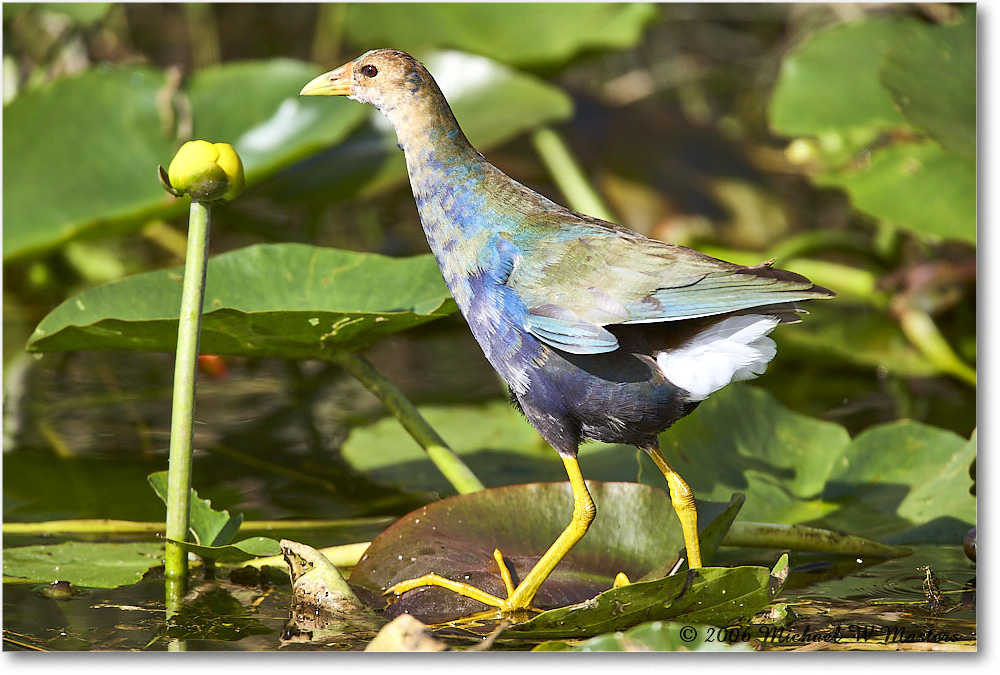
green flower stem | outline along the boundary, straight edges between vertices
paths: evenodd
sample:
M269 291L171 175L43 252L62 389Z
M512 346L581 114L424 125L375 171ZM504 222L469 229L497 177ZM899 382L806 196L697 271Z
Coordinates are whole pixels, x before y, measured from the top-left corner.
M962 380L973 387L977 386L977 371L965 363L954 351L940 332L932 317L927 312L914 308L909 308L899 313L899 319L902 330L911 343L937 368Z
M382 402L426 452L431 460L460 495L485 489L483 484L418 412L411 402L364 357L354 352L340 351L332 351L328 357L331 362L343 368L358 380Z
M722 541L723 546L788 549L799 551L826 552L893 557L908 555L910 551L904 548L891 546L865 538L807 526L746 522L735 522Z
M572 208L579 212L609 221L615 220L612 213L591 185L563 140L555 131L547 127L538 128L532 135L531 139L536 151Z
M210 205L192 200L190 211L188 241L179 320L173 392L167 498L166 538L181 541L188 540L190 501L193 425L197 366L209 237ZM179 597L184 595L188 568L186 552L174 543L166 542L165 571L168 580L176 580L177 584L168 584L168 595Z

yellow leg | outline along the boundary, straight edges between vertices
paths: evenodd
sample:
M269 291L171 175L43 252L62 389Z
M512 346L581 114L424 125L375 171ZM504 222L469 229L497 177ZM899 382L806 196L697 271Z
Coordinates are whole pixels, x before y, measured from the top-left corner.
M689 568L694 569L702 567L697 521L697 514L692 490L670 465L660 449L656 445L643 448L650 456L663 474L668 484L672 504L681 524L685 544L687 551Z
M397 583L385 593L399 595L409 590L424 586L439 586L506 612L530 608L537 591L558 564L587 531L596 514L596 509L585 483L576 458L562 458L573 490L574 504L572 520L515 589L499 549L493 552L509 597L504 600L467 584L450 580L435 574L431 574Z

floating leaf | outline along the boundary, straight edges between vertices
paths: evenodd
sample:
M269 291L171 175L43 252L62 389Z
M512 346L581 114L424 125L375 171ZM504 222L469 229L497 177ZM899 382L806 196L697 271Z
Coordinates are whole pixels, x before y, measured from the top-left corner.
M363 120L368 112L364 107L345 100L321 100L297 96L302 85L318 74L316 66L290 59L228 63L197 71L192 75L188 90L194 115L194 137L233 144L243 161L249 186L280 168L336 143Z
M740 520L777 523L802 524L904 543L915 541L959 541L976 519L976 500L969 492L968 466L976 455L975 436L969 441L949 431L910 421L872 427L852 441L843 427L795 413L777 403L767 391L743 385L727 387L701 404L697 410L661 435L661 443L672 464L700 498L717 500L737 491L747 494ZM660 477L643 472L643 481L654 482Z
M823 494L823 499L841 505L841 510L823 520L835 529L865 530L872 536L881 536L900 541L960 541L968 526L976 523L977 509L976 498L968 493L970 485L969 466L976 456L977 446L976 433L967 441L951 432L910 421L901 421L868 429L857 437L846 450L830 476ZM885 516L890 514L915 527L918 539L898 533Z
M347 6L345 35L356 45L391 45L395 48L416 52L432 47L449 47L483 55L504 63L523 65L562 63L582 50L600 48L625 48L635 45L640 39L642 30L656 14L655 6L647 4L587 3L580 4L486 3L450 4L352 3Z
M895 107L889 94L879 82L879 65L896 40L915 22L890 19L839 24L815 34L788 53L783 61L770 106L770 122L775 131L786 136L834 136L855 149L871 141L874 134L880 131L906 125L906 121Z
M971 12L959 27L931 27L910 18L879 19L838 25L814 35L786 56L771 103L770 120L776 132L813 138L812 152L825 169L812 177L817 184L845 189L856 208L884 221L934 236L976 241L977 194L975 155L975 27ZM926 141L912 125L924 128L945 146Z
M164 72L141 66L122 68L93 68L79 75L57 79L39 89L19 95L3 111L4 164L18 170L4 172L3 242L4 260L36 254L79 236L104 237L135 230L151 218L179 215L187 206L164 192L156 178L156 165L168 163L176 148L172 123L175 112ZM201 70L192 79L189 92L195 131L215 142L232 142L244 159L248 185L288 163L336 142L363 119L367 111L346 101L325 105L320 101L299 100L297 94L303 83L318 74L315 66L287 59L260 62L227 64Z
M330 349L356 349L385 336L454 312L454 305L431 255L400 259L297 244L254 245L212 258L208 266L201 348L203 353L300 358L321 358ZM28 342L28 350L43 352L94 349L122 349L170 352L176 348L177 315L180 304L182 272L178 269L145 273L93 288L61 304L41 322Z
M974 160L948 152L935 142L898 144L872 151L869 164L861 168L832 171L813 178L819 185L840 187L847 191L855 207L880 219L942 238L952 238L975 242L977 230L977 168Z
M437 501L406 515L376 538L352 573L350 581L362 599L379 609L386 604L381 591L396 583L432 572L465 582L502 598L506 594L492 552L498 547L513 574L523 577L569 522L574 503L569 483L535 483L487 490ZM558 607L586 600L611 587L618 571L636 581L656 568L673 568L685 543L667 492L634 483L589 483L598 514L586 536L575 546L543 584L533 603L539 608ZM429 587L408 592L387 608L386 617L405 612L431 623L482 611L483 605L440 588ZM737 498L730 504L699 504L699 515L703 533L717 527L726 529L743 501ZM712 542L722 539L717 532L705 537ZM706 559L715 548L706 546Z
M77 586L100 588L112 588L138 582L149 569L162 564L163 544L158 542L116 543L71 542L56 544L5 548L3 554L3 571L5 576L18 577L46 583L58 580L65 580Z
M881 69L881 80L892 95L894 103L911 123L924 129L946 149L970 159L976 158L976 104L977 94L975 5L966 7L964 19L955 25L924 24L912 27L908 34L897 39L888 53Z
M781 583L771 584L772 576L764 567L736 567L732 568L703 568L652 581L632 584L605 592L586 602L545 612L508 630L509 635L540 637L583 637L626 628L650 620L671 620L725 626L751 617L770 603Z
M155 167L172 158L174 147L170 137L164 134L156 97L167 81L162 71L143 66L123 69L92 69L80 75L59 79L37 90L20 95L4 108L3 123L4 192L3 207L3 247L5 259L36 252L62 243L85 232L111 234L118 230L113 225L128 221L137 223L153 212L163 212L175 199L163 191L155 177Z

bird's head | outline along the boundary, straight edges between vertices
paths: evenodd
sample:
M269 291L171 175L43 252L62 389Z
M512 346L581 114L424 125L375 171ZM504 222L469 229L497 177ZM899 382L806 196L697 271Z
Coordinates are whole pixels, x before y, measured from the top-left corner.
M421 98L428 88L436 88L427 70L415 59L405 52L387 49L380 49L367 52L358 58L312 80L300 91L300 95L345 95L349 98L370 104L385 112L397 106L407 94L414 98Z

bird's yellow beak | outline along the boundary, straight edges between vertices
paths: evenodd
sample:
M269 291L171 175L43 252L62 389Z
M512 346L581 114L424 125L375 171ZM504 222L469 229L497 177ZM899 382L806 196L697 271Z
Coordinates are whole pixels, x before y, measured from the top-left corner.
M304 86L300 92L299 96L316 96L351 95L353 87L353 75L354 61L345 64L312 80Z

